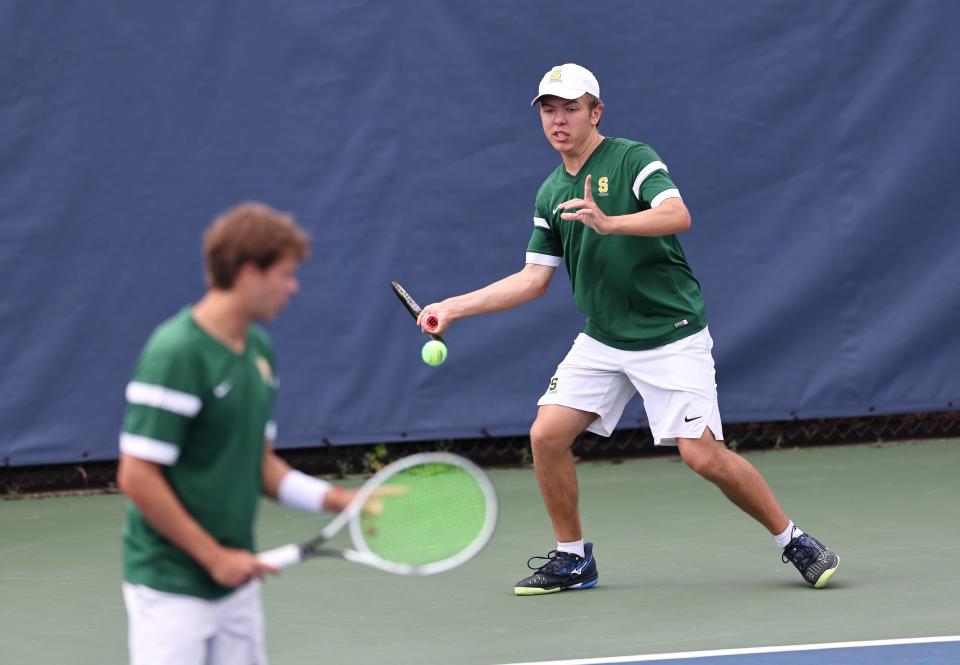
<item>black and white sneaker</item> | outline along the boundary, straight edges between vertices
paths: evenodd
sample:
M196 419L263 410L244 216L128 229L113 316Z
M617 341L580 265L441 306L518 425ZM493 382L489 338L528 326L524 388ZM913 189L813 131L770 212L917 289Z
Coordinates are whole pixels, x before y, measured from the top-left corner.
M839 557L820 542L808 534L803 533L790 541L783 551L782 559L784 563L790 562L795 566L808 583L819 589L825 587L839 565Z
M516 595L539 595L568 590L588 589L597 585L598 577L597 567L592 551L593 543L584 543L585 556L581 557L575 554L553 550L546 557L536 556L529 559L527 564L535 573L517 582L514 590ZM546 560L546 564L537 567L530 563L537 559Z

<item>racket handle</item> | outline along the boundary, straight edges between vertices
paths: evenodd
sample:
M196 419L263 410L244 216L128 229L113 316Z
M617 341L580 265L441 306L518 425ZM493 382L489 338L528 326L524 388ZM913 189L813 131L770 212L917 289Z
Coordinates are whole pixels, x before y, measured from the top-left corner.
M302 556L300 547L294 544L290 544L259 553L256 558L261 562L280 569L287 568L302 561Z
M436 331L439 325L439 322L436 316L430 314L425 320L425 327L430 331Z

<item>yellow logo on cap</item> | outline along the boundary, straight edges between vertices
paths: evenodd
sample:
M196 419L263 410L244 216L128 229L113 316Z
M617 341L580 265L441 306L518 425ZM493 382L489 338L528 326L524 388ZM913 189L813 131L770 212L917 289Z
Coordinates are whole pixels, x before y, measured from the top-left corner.
M551 70L549 77L549 82L558 82L561 80L562 72L562 67L556 67Z

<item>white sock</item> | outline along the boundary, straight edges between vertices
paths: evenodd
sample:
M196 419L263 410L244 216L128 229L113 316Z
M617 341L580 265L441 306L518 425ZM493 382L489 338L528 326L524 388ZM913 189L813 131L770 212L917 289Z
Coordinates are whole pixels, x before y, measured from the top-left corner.
M584 543L582 539L571 542L557 542L557 551L562 552L572 553L577 555L581 558L585 556Z
M784 549L792 539L804 533L801 529L794 524L791 520L785 530L774 538L779 549Z

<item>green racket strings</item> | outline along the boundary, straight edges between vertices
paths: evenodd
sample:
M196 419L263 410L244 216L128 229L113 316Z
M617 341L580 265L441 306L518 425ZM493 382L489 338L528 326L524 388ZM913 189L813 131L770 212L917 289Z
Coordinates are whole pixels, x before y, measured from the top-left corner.
M400 472L383 483L384 490L375 495L381 506L377 514L365 513L361 518L362 537L371 552L387 562L416 566L442 561L458 554L469 547L482 532L486 517L487 505L483 490L470 472L458 466L444 463L428 463L413 466Z

